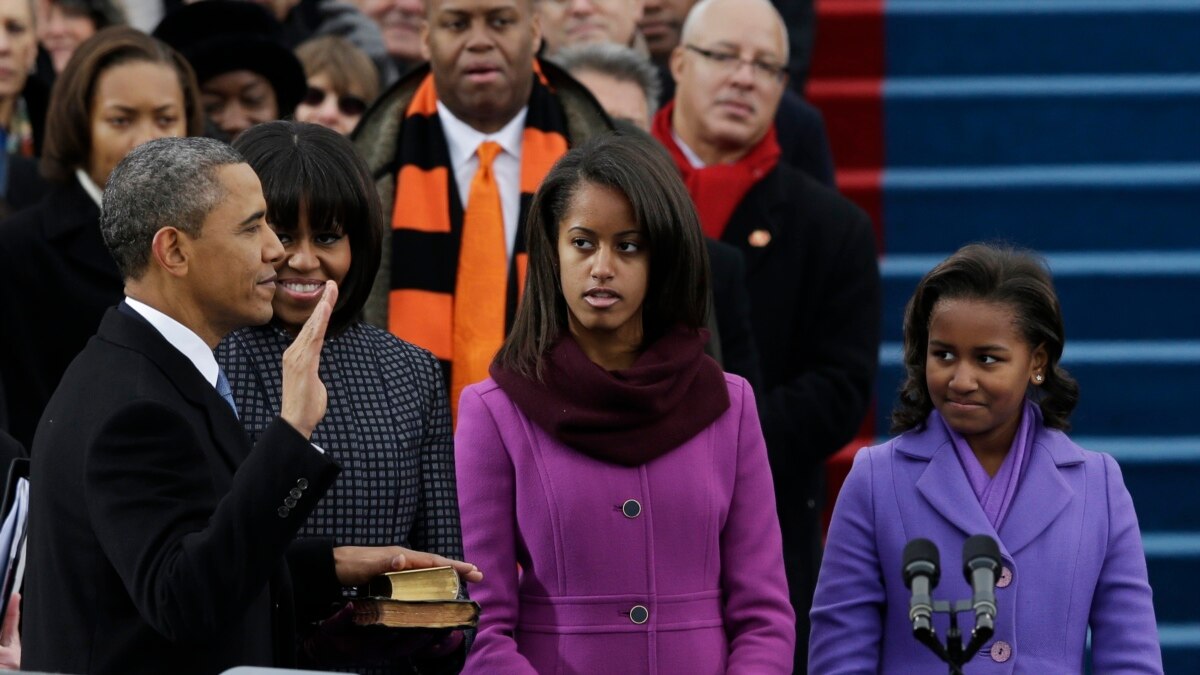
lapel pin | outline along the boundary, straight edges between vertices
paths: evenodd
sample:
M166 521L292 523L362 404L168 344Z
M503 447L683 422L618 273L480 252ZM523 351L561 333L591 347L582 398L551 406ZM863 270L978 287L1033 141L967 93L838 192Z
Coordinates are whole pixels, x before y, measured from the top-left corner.
M765 247L770 244L772 237L771 233L769 231L762 229L752 231L748 238L748 243L753 247L760 248Z

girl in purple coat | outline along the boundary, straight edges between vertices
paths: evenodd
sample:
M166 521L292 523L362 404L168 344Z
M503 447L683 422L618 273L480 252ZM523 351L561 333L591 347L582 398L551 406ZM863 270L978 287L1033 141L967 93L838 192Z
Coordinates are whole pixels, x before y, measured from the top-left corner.
M958 251L923 277L906 309L904 354L907 376L893 415L893 430L902 434L882 445L859 451L835 508L811 614L810 673L934 673L948 670L929 649L914 638L909 612L910 593L902 577L902 552L908 539L927 538L939 547L942 575L934 599L970 599L972 591L961 573L963 543L970 535L985 534L998 541L1002 566L996 581L995 633L964 668L969 673L1083 673L1087 631L1091 628L1093 673L1161 673L1162 667L1151 595L1134 506L1113 458L1079 448L1064 433L1079 396L1078 385L1059 364L1064 345L1063 319L1048 271L1040 260L1023 252L975 244ZM934 614L937 636L947 635L948 617ZM959 621L969 635L973 616L964 613Z
M456 437L456 459L465 551L488 575L471 589L482 610L478 633L464 673L610 673L763 674L791 672L795 621L788 599L770 469L751 389L742 378L724 373L703 351L708 271L702 234L688 196L667 155L648 136L608 135L567 153L554 167L535 196L529 218L529 275L513 328L491 368L492 378L462 392Z

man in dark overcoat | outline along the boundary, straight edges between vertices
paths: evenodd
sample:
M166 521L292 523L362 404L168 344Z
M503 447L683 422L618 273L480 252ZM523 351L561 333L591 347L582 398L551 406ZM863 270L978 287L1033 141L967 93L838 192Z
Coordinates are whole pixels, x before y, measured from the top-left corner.
M789 587L797 618L796 672L805 672L809 609L820 562L824 461L853 438L868 410L876 371L880 336L881 290L873 229L864 211L782 160L773 120L786 85L787 35L777 11L765 0L701 0L689 16L670 64L677 83L676 98L655 118L654 135L670 150L692 196L707 235L737 246L745 254L753 330L763 374L762 386L756 393L775 482Z
M217 673L237 665L290 665L296 654L296 618L316 616L347 587L394 569L450 562L397 547L333 547L329 540L292 540L340 468L308 440L326 409L326 391L318 376L319 354L337 290L331 281L320 304L283 358L283 391L280 415L252 449L242 428L229 386L211 351L229 331L271 319L276 264L284 249L265 221L266 207L257 175L232 148L209 138L170 138L149 142L132 151L115 169L106 186L101 224L104 239L125 281L125 299L104 316L98 332L65 373L40 422L32 452L30 522L22 666L29 670L76 673ZM456 564L470 578L478 575L469 565Z

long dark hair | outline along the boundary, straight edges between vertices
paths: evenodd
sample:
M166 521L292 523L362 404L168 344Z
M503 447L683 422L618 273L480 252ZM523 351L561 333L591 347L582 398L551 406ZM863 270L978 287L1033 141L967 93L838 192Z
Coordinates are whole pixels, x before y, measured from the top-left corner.
M351 250L350 268L339 287L339 299L330 319L327 335L336 335L358 319L369 294L380 264L383 227L382 208L369 170L348 139L332 130L313 124L288 121L273 121L251 127L236 138L232 146L243 155L260 178L267 207L267 221L279 232L295 232L303 210L313 232L338 232L348 236Z
M1079 400L1079 385L1059 364L1065 344L1064 322L1051 276L1043 260L1031 252L994 244L971 244L960 249L925 275L918 285L906 308L904 323L904 357L906 376L892 415L892 433L899 433L922 426L933 407L926 381L926 364L931 313L941 299L972 299L1005 305L1013 310L1019 330L1031 349L1043 345L1048 359L1042 386L1030 388L1030 395L1039 403L1046 426L1066 430L1070 429L1069 418Z
M570 151L556 163L533 198L528 223L528 271L523 296L511 330L496 358L497 364L531 379L541 379L543 357L568 325L568 311L561 287L557 244L560 224L580 186L586 183L615 189L628 199L638 225L644 228L650 259L647 289L642 309L643 346L654 343L675 325L697 331L705 322L709 286L707 254L696 211L671 159L652 137L633 129L603 134Z

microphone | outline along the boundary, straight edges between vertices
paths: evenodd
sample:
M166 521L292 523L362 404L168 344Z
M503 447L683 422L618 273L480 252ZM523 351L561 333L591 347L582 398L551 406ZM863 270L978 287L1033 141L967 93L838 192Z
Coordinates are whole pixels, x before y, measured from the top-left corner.
M964 563L963 571L966 580L972 587L972 597L971 606L975 614L975 628L973 632L973 640L985 640L993 634L997 610L995 595L995 582L1001 568L999 547L994 539L986 535L975 535L965 540L962 556Z
M933 603L931 593L940 580L939 553L935 544L927 539L919 538L908 541L903 552L903 576L906 587L911 590L910 609L909 616L913 626L914 635L923 642L932 637L933 631L932 623Z

